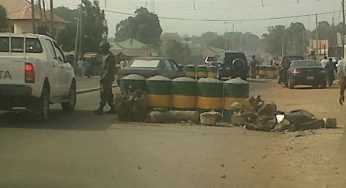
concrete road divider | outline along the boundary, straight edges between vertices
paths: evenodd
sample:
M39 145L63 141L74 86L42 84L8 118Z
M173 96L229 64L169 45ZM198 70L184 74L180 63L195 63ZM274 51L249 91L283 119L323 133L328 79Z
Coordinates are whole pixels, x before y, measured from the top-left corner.
M87 93L97 91L101 90L100 89L100 87L94 87L96 88L83 89L77 90L77 92L75 93L80 94ZM113 85L113 89L114 88L118 87L118 85Z

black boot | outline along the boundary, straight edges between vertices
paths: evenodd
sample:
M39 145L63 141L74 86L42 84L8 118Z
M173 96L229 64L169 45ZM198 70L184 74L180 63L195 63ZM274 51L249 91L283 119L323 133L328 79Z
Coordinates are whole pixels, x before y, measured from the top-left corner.
M105 112L108 114L116 114L116 110L114 106L115 105L110 106L111 109L108 111Z
M103 113L103 108L101 105L98 109L93 111L94 113L98 115L102 115Z

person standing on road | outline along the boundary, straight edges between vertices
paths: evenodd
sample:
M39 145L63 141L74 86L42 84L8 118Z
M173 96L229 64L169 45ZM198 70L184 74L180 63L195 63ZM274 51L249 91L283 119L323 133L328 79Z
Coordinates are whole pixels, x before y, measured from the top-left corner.
M258 62L256 59L256 57L254 54L252 57L252 61L250 63L250 75L251 73L250 77L252 78L256 78L256 68L259 63Z
M327 75L327 83L329 87L331 87L335 78L334 74L335 72L335 67L333 61L332 63L332 58L329 58L329 60L326 64L324 68L325 68Z
M340 79L340 93L339 102L341 106L344 102L345 101L344 92L346 88L346 65L344 60L340 60L339 62L337 74Z
M325 67L328 62L327 56L324 56L324 59L320 60L322 61L320 62L322 67L325 68Z
M115 79L116 68L116 64L115 59L113 55L110 50L110 44L106 41L102 41L99 46L101 52L103 56L103 58L100 73L100 98L101 100L100 105L98 109L94 111L95 114L102 115L103 113L103 109L107 102L110 107L110 110L105 113L116 113L116 110L113 102L114 98L112 91L112 86Z

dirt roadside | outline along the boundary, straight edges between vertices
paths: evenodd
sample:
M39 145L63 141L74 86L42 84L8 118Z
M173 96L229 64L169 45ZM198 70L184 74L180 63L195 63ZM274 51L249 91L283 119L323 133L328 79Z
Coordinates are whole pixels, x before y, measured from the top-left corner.
M346 122L346 107L338 105L338 90L336 84L332 88L324 89L311 89L307 87L301 87L292 90L279 86L273 81L257 81L252 84L252 95L261 95L264 100L270 100L276 103L279 109L285 111L296 109L305 109L313 113L320 118L332 117L337 118L338 124L338 129L325 129L310 131L290 133L282 134L278 142L281 147L277 151L273 151L282 161L278 168L283 168L283 173L278 176L278 181L286 181L289 187L346 187L346 165L345 161L346 141L344 133L344 129Z

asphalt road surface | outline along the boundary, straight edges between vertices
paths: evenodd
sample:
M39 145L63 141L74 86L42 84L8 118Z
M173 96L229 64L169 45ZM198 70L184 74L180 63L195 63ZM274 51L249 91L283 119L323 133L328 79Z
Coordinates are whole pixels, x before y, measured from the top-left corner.
M62 112L59 105L53 105L50 115L50 121L46 124L38 124L31 122L25 112L17 112L0 114L0 187L42 187L46 188L55 187L139 187L143 188L168 187L196 187L200 188L219 187L314 187L319 186L344 187L345 174L337 152L341 149L335 146L342 145L343 129L317 131L302 137L296 138L294 134L285 134L248 131L237 127L230 128L208 127L184 125L164 125L118 122L116 115L95 116L91 111L96 108L99 100L97 92L79 94L77 110L69 115ZM330 101L334 96L330 96L337 89L319 90L302 89L297 91L302 93L295 96L297 101L294 105L281 107L286 110L306 103L307 107L314 109L313 102L309 102L307 94L316 96L317 103L323 106L311 111L320 115L329 115L338 112L345 112L346 107L339 107L334 108L324 100ZM284 105L288 103L286 98L292 98L292 91L277 86L271 81L263 81L251 82L251 94L260 94L266 99L273 99L279 105ZM324 114L323 105L327 108L331 108ZM323 92L323 96L328 98L321 98Z

